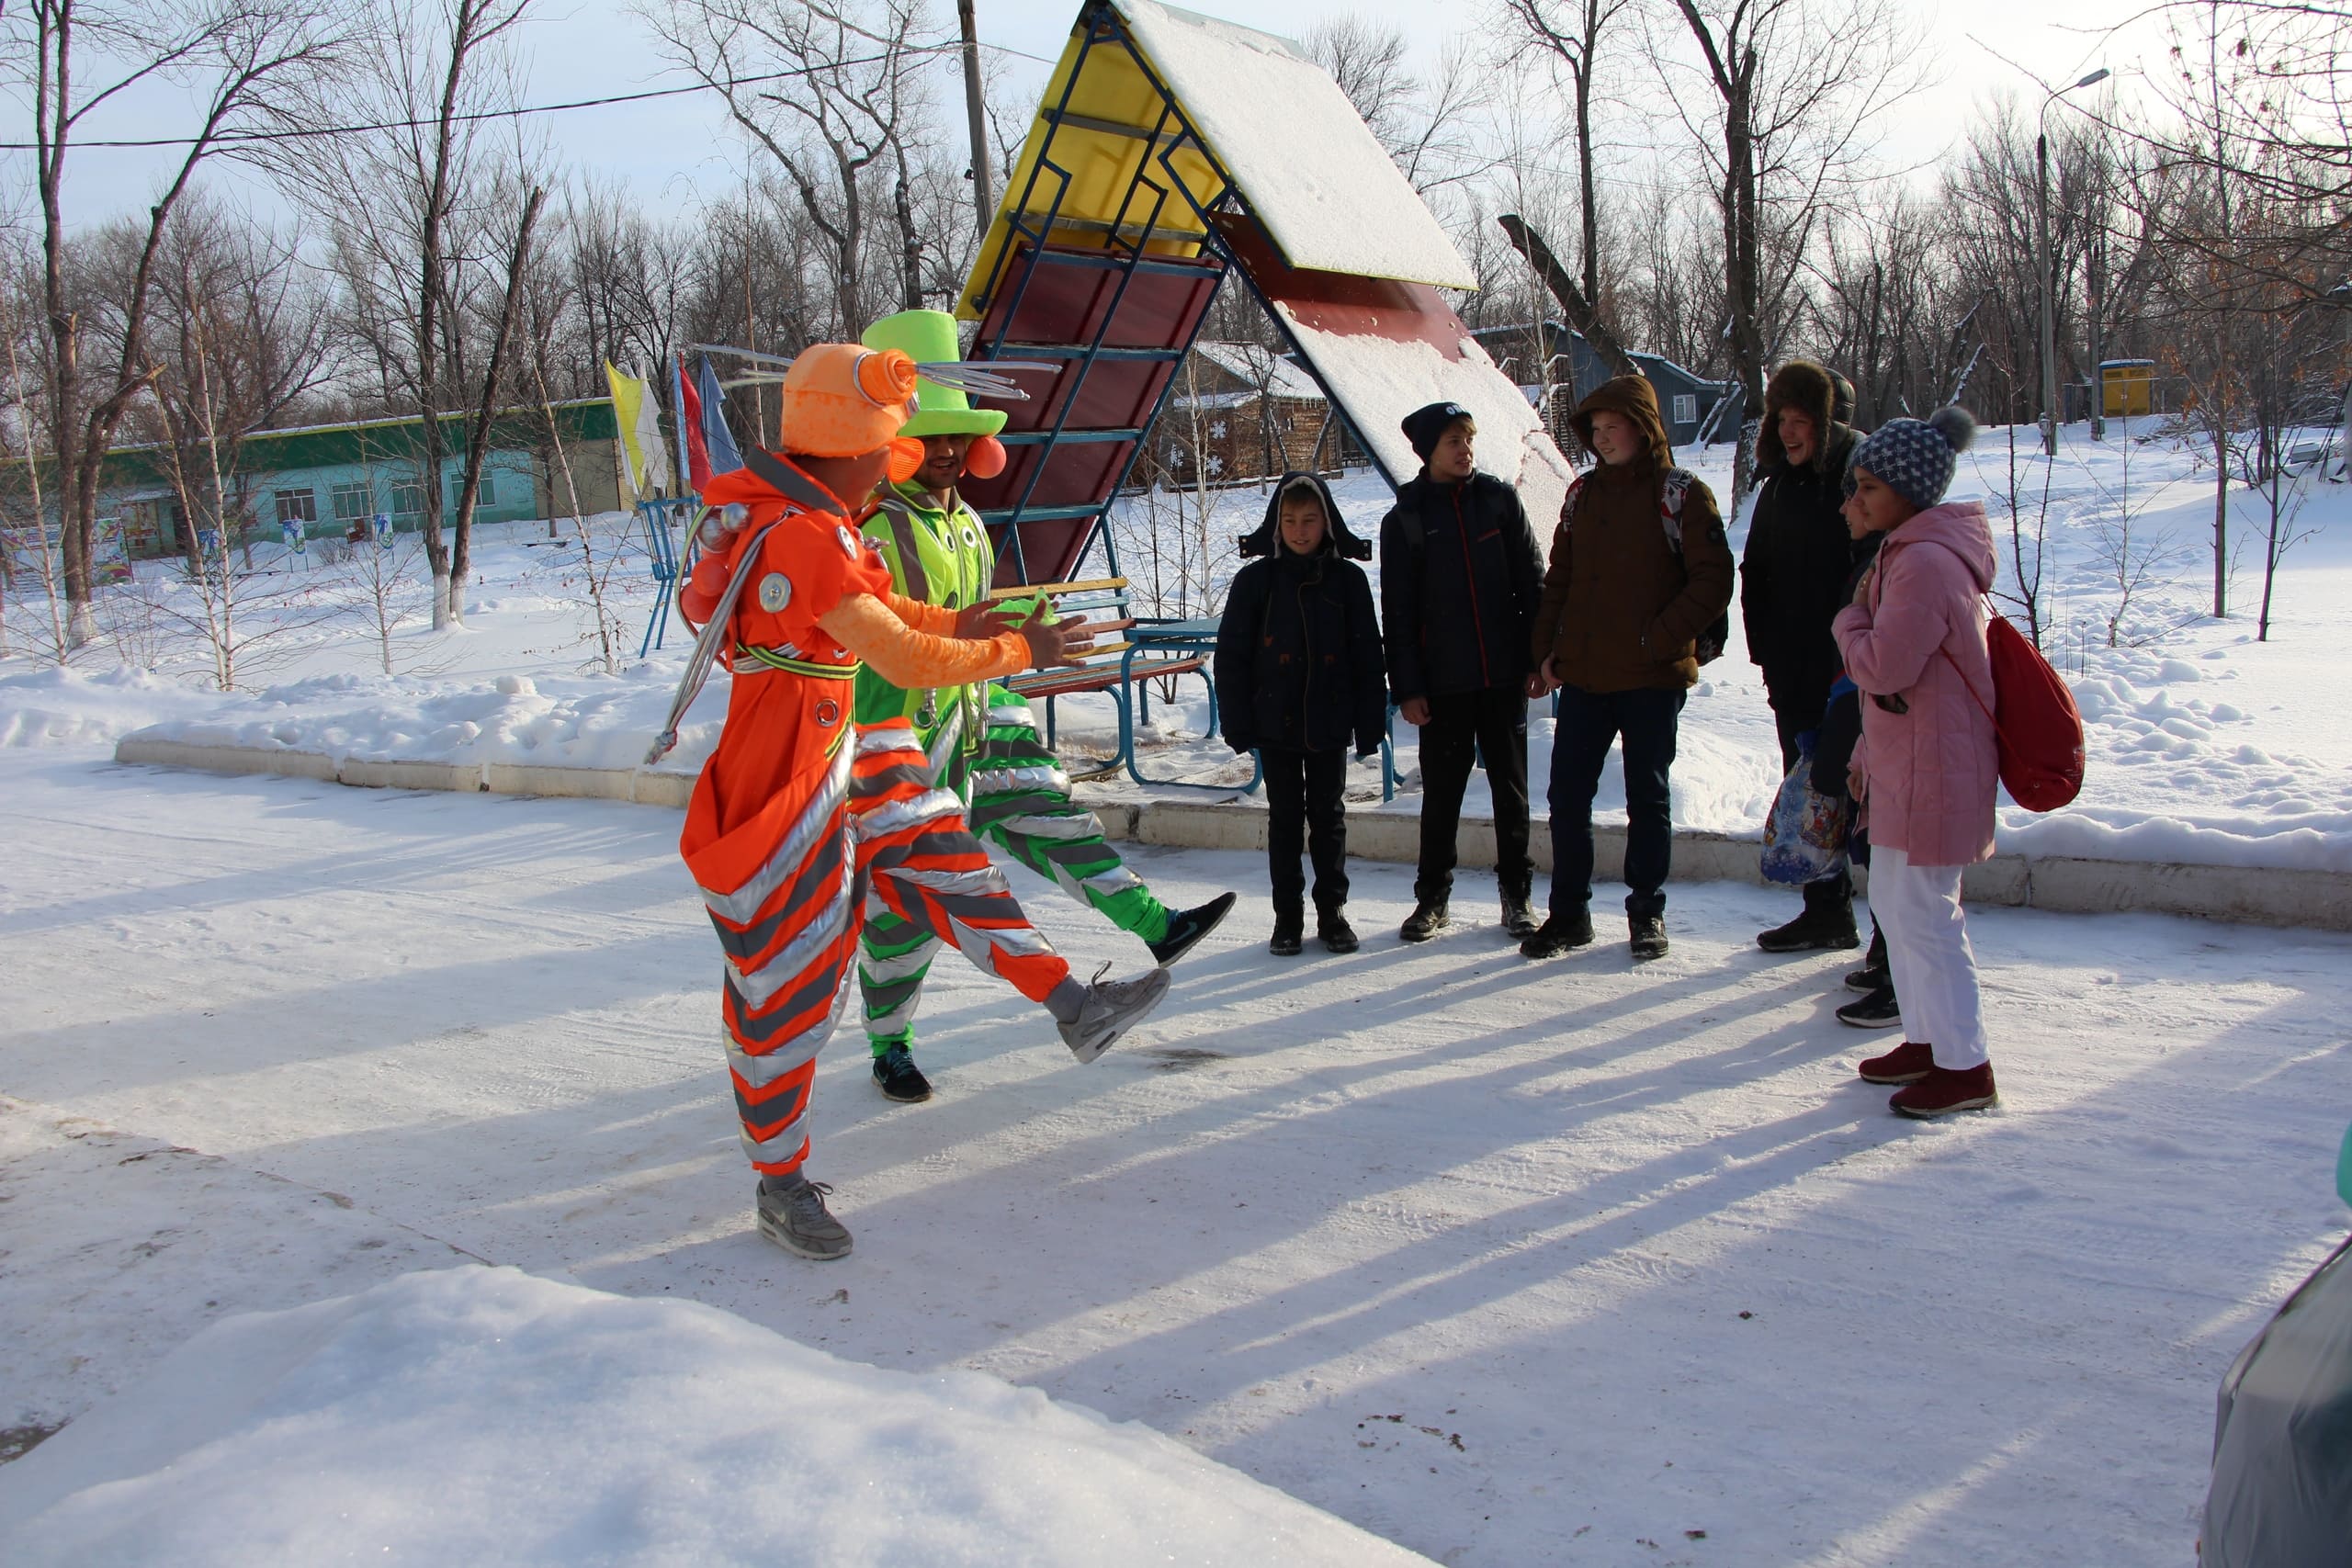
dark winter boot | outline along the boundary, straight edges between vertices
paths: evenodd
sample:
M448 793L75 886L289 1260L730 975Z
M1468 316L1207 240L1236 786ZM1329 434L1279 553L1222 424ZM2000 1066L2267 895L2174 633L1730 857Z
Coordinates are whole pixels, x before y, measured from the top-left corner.
M1881 1029L1899 1026L1902 1022L1900 1006L1894 987L1890 983L1856 1000L1840 1007L1835 1011L1838 1021L1852 1027L1867 1029Z
M1885 1055L1858 1063L1858 1074L1865 1082L1891 1085L1907 1085L1926 1078L1933 1068L1931 1048L1928 1044L1905 1041Z
M1770 953L1784 953L1820 949L1851 949L1861 945L1853 915L1850 886L1839 878L1808 884L1804 887L1804 909L1796 919L1781 926L1759 933L1756 940L1759 948Z
M1272 955L1287 957L1300 954L1303 945L1304 917L1302 908L1293 907L1277 910L1269 949Z
M786 1250L814 1260L830 1260L847 1256L852 1250L852 1235L831 1214L823 1200L832 1190L826 1184L812 1182L797 1171L786 1177L762 1177L755 1195L755 1220L760 1235Z
M932 1096L932 1089L924 1076L913 1062L909 1046L901 1042L893 1043L873 1058L872 1074L874 1080L887 1099L899 1103L917 1103L927 1100Z
M1634 915L1630 917L1631 953L1635 963L1651 961L1667 956L1669 945L1663 915Z
M1340 908L1326 908L1318 911L1317 938L1332 954L1347 954L1359 951L1360 940Z
M1848 973L1843 981L1849 989L1868 993L1893 986L1884 934L1873 917L1873 931L1862 967Z
M1932 1066L1922 1079L1891 1096L1890 1107L1902 1115L1922 1118L1987 1108L1999 1103L1991 1066L1988 1062L1969 1069L1958 1070Z
M1523 942L1533 937L1539 929L1539 923L1532 911L1530 888L1505 886L1501 891L1501 922L1508 935L1514 940Z
M1589 945L1593 940L1593 928L1589 906L1579 905L1571 909L1552 911L1542 926L1521 943L1521 955L1531 959L1550 958L1568 951Z
M1400 929L1400 940L1409 943L1426 942L1450 923L1447 896L1440 895L1433 897L1421 897Z
M1156 962L1163 968L1174 964L1216 927L1235 905L1237 895L1228 891L1195 908L1170 912L1167 931L1160 941L1148 944Z

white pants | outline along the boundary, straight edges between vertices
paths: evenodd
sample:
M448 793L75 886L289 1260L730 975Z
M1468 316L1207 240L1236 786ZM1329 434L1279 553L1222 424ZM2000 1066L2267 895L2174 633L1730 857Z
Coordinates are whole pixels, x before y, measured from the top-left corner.
M1989 1056L1975 964L1961 904L1961 866L1911 866L1904 851L1873 845L1869 867L1868 903L1886 936L1889 961L1907 1040L1928 1044L1937 1067L1963 1071L1987 1063Z

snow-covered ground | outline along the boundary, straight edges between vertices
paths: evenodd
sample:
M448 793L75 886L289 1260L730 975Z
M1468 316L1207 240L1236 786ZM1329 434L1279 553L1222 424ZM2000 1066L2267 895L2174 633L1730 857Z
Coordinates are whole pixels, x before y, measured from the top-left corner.
M2045 818L2005 807L2000 840L2013 852L2352 870L2352 712L2334 697L2341 650L2352 643L2352 486L2310 480L2281 574L2270 640L2256 642L2252 615L2260 585L2252 496L2232 492L2240 529L2232 619L2210 618L2211 470L2192 446L2120 429L2103 445L2073 426L2050 470L2041 615L2050 652L2073 682L2088 727L2089 773L2078 802ZM248 652L251 691L226 695L199 689L201 660L186 641L168 647L164 677L123 669L107 648L91 649L72 670L38 669L30 658L0 659L0 745L115 738L149 723L182 739L322 750L351 757L632 767L661 724L687 640L674 624L666 652L634 658L652 598L637 552L613 581L627 643L616 674L597 664L575 544L551 545L542 524L485 529L465 632L435 637L416 615L392 637L393 677L381 673L381 649L349 618L307 626ZM1775 731L1735 615L1733 648L1707 670L1685 713L1674 780L1676 819L1687 828L1756 833L1777 782ZM1238 787L1250 769L1200 732L1207 715L1199 682L1187 680L1173 704L1153 704L1148 766L1154 777ZM1987 498L2004 550L2005 593L2016 586L2006 511L2009 432L1993 429L1961 464L1953 495ZM1069 747L1108 751L1116 728L1107 697L1064 699L1060 730ZM709 749L724 703L722 671L695 708L665 768L692 772ZM1360 534L1374 535L1389 492L1374 473L1359 469L1334 485L1342 508ZM1227 543L1263 514L1264 491L1247 487L1216 494L1207 537ZM1550 756L1549 705L1536 705L1529 758L1539 807ZM2043 459L2020 447L2018 481L2029 525L2041 511ZM1400 722L1397 763L1408 788L1388 809L1416 811L1414 738ZM2154 562L2120 618L2114 560ZM1728 488L1728 448L1711 447L1688 458L1718 490ZM43 620L40 604L18 600L8 612L17 647ZM1596 809L1621 815L1622 788L1611 768ZM1378 799L1379 773L1364 766L1351 787L1360 800ZM1148 592L1151 566L1131 547L1122 566ZM615 547L618 514L601 520L600 550ZM1238 564L1227 552L1207 573L1220 584ZM1474 779L1466 810L1486 810L1483 779ZM334 567L301 568L332 586ZM2132 542L2114 542L2128 512Z
M1363 1529L1447 1562L2140 1564L2187 1560L2222 1367L2346 1223L2328 1179L2346 1111L2352 939L2149 918L1977 913L2005 1109L1956 1125L1901 1123L1850 1065L1886 1042L1832 1021L1845 955L1772 960L1749 942L1786 898L1721 884L1675 889L1672 957L1635 973L1616 943L1549 965L1523 964L1490 924L1408 949L1389 935L1409 902L1406 869L1356 867L1357 956L1271 960L1258 897L1182 966L1164 1012L1099 1064L1073 1066L1035 1010L960 964L937 970L921 1046L941 1094L919 1109L881 1102L850 1037L820 1067L815 1164L860 1242L838 1266L792 1260L756 1238L711 1019L711 942L674 858L674 817L626 805L379 791L120 767L77 745L0 753L0 1427L93 1419L92 1436L0 1469L0 1534L65 1483L129 1478L60 1504L33 1561L178 1561L172 1537L86 1536L187 1508L227 1542L318 1540L298 1496L353 1513L340 1541L384 1561L451 1561L449 1529L497 1532L476 1559L614 1561L679 1530L712 1561L885 1561L808 1555L776 1496L818 1481L851 1545L887 1540L877 1509L920 1530L1011 1483L993 1469L950 1488L949 1459L1013 1397L992 1385L902 1382L888 1407L838 1403L875 1385L736 1326L547 1295L440 1298L425 1284L165 1352L231 1314L299 1306L472 1258L622 1296L698 1301L829 1355L910 1374L985 1373L1156 1431ZM1138 866L1172 900L1264 886L1255 857L1138 850ZM1031 908L1074 961L1140 964L1141 950L1022 874ZM1216 1485L1079 1417L1033 1411L1041 1445L1080 1430L1176 1486ZM515 1507L457 1473L495 1443L462 1438L514 1436ZM727 1377L748 1358L735 1418L765 1463L707 1444ZM1125 1500L1134 1472L1080 1445L1052 1467ZM550 1488L575 1495L577 1536L538 1537ZM590 1406L607 1395L642 1464L628 1472ZM685 1385L666 1424L639 1373ZM316 1494L283 1473L295 1453L320 1466ZM838 1440L869 1468L806 1460ZM503 1350L479 1340L545 1307Z

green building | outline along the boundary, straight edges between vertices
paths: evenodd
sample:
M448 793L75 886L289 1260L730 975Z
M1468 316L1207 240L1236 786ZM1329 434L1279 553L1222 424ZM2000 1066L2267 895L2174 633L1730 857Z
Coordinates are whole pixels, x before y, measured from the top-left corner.
M343 537L382 513L402 533L420 527L425 508L422 418L413 416L254 433L242 438L228 482L233 512L254 535L277 537L287 525L299 525L307 537ZM493 415L474 516L479 524L571 515L571 503L545 412L534 407ZM138 558L175 553L181 547L181 498L173 481L168 450L153 445L113 448L105 459L97 513L102 536L118 532L126 551ZM628 497L613 403L604 397L556 404L553 423L583 513L621 509ZM444 415L443 517L454 516L466 458L463 415Z

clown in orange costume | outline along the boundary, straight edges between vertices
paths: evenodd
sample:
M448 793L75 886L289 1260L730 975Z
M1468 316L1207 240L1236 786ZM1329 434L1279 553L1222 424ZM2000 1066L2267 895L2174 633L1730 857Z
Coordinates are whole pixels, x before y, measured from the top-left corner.
M786 456L747 448L748 467L715 478L704 498L737 526L705 533L714 548L681 593L682 609L734 672L721 739L697 778L680 845L725 949L722 1027L744 1146L760 1179L755 1208L760 1233L792 1252L820 1259L847 1255L852 1239L800 1168L809 1151L806 1125L816 1057L832 1030L867 912L879 909L932 932L1047 1009L1078 1060L1091 1061L1165 996L1167 971L1084 986L1023 914L904 720L858 730L853 722L854 680L863 662L901 687L955 686L1072 660L1089 646L1084 622L1021 621L985 607L949 612L894 594L888 570L857 534L858 506L909 454L892 448L916 386L916 364L902 353L821 344L798 355L782 379Z

